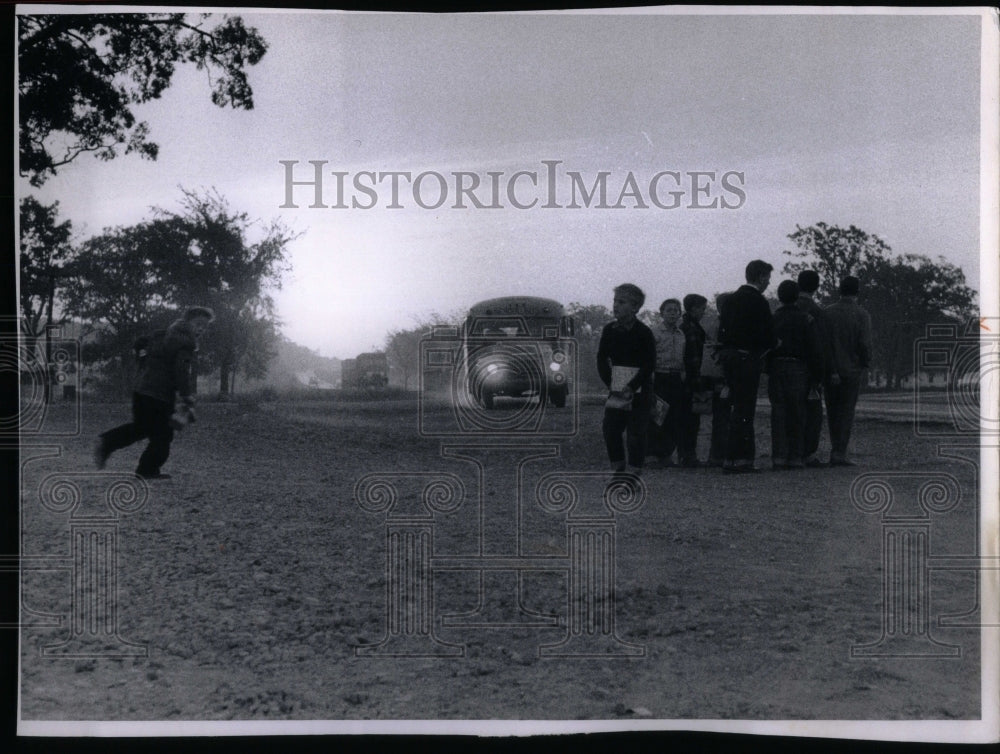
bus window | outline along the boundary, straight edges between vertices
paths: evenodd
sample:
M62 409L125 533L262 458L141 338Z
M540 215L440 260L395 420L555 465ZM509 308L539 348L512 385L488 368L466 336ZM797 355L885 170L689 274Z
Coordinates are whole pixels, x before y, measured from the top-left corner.
M505 318L477 318L473 324L471 334L475 336L510 337L525 336L529 334L527 330L523 319Z

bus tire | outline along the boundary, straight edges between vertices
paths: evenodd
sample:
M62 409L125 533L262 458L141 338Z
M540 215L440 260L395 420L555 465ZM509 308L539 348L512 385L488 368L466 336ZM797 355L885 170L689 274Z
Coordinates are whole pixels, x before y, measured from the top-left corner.
M548 395L549 399L554 406L558 408L563 408L566 406L568 394L568 388L565 384L561 386L551 386L548 390Z

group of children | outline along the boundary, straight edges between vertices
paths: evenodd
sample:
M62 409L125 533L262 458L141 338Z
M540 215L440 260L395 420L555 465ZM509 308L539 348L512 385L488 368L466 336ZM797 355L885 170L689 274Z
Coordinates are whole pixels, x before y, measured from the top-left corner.
M858 278L846 277L840 287L841 301L823 309L813 298L819 284L819 274L809 269L778 285L778 306L774 313L762 293L770 283L772 265L756 259L745 267L746 283L734 292L716 296L716 314L705 320L708 300L698 293L664 300L659 307L660 321L651 328L637 318L646 298L641 288L628 282L614 289L613 321L603 328L597 354L597 370L610 391L601 427L613 471L638 475L651 455L660 466L721 467L724 473L756 473L754 427L757 397L762 373L768 373L768 396L771 406L771 466L777 470L827 466L817 458L825 392L832 448L828 465L848 465L847 448L859 387L870 356L870 318L857 304ZM711 415L711 438L707 462L698 459L697 448L702 415Z

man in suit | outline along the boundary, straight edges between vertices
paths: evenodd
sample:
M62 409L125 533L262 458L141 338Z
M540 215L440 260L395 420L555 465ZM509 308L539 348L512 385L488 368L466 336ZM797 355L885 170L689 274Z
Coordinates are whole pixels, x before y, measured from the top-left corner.
M821 362L820 367L821 374L818 380L809 385L809 392L806 404L806 412L804 436L804 462L807 467L817 468L826 466L817 455L823 420L823 386L827 380L832 358L829 337L829 326L826 310L814 299L820 280L818 273L814 270L803 270L798 275L797 281L799 288L798 307L813 318L820 347Z
M858 277L848 276L841 281L839 289L840 300L826 308L832 359L826 387L828 420L831 442L830 466L854 466L848 457L848 446L855 413L855 408L865 371L870 364L871 348L871 317L857 302L860 285Z
M754 420L764 354L775 345L772 313L763 292L769 285L773 266L761 260L753 260L745 268L745 283L728 297L720 313L720 352L731 404L726 460L722 470L726 473L754 473L755 448Z

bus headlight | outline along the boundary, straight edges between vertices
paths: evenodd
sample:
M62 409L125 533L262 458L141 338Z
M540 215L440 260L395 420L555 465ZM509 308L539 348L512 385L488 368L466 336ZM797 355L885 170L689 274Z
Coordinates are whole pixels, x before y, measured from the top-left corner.
M566 359L566 355L562 352L557 350L552 353L552 360L558 364L562 364ZM555 367L552 368L555 369Z
M561 368L560 364L554 360L549 365L549 369L554 372L559 372Z

